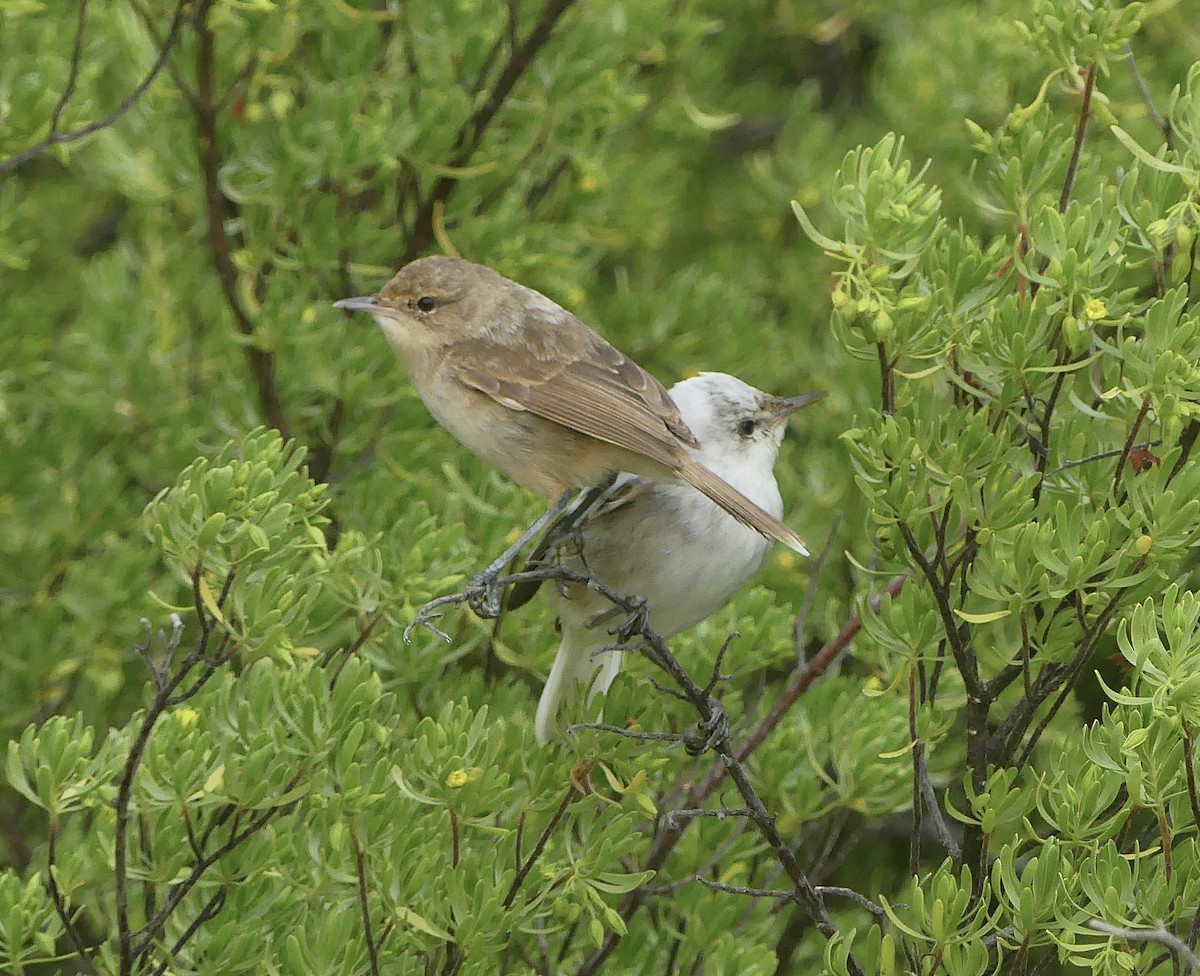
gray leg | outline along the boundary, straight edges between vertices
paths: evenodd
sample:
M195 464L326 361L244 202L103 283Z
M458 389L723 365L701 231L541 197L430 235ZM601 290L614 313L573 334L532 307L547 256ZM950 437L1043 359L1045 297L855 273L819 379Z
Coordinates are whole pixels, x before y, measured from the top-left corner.
M497 580L520 551L544 529L558 518L567 507L574 494L569 489L511 545L487 567L470 581L469 590L472 594L469 603L478 615L486 619L493 619L501 613L500 595Z

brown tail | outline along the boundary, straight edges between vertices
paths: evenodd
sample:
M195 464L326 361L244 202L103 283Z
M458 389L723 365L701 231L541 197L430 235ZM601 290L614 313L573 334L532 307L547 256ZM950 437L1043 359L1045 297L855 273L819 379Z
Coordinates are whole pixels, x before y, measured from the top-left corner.
M800 555L809 556L809 551L801 538L787 525L764 510L698 462L690 458L676 470L680 477L697 489L741 523L768 538L772 538L782 542Z

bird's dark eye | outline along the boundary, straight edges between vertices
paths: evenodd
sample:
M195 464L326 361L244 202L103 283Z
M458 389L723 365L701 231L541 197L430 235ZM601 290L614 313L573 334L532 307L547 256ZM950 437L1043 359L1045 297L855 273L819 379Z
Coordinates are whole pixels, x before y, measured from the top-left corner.
M431 296L426 295L418 298L415 303L417 309L422 312L432 312L439 304L437 299Z
M738 434L744 437L748 437L754 433L757 428L757 424L755 420L751 419L744 419L738 423L737 428Z

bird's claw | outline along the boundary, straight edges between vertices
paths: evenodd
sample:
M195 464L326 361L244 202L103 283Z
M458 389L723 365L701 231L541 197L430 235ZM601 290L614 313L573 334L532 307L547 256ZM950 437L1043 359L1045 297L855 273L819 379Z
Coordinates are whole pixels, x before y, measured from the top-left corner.
M419 608L414 618L405 628L403 634L403 640L405 644L411 644L413 632L418 628L424 627L443 639L448 643L452 643L452 638L446 633L432 623L441 617L441 613L433 611L438 607L442 605L442 601L435 600L427 603Z
M644 635L649 625L649 614L645 599L636 598L635 607L614 632L620 642L625 643L635 636Z
M500 588L498 584L499 575L491 572L484 572L474 577L470 582L466 590L466 603L481 619L495 619L501 615L502 607Z
M710 714L708 719L696 723L684 736L684 746L689 755L697 757L715 748L719 743L728 739L730 728L730 721L728 715L720 703L710 697L708 702Z

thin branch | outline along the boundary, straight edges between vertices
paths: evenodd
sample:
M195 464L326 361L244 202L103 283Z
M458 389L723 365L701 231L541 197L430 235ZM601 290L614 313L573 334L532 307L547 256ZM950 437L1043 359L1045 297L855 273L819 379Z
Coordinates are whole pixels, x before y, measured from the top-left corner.
M173 888L171 894L157 914L137 932L142 938L134 951L136 956L141 957L148 951L178 906L210 867L223 857L230 853L263 828L283 807L278 805L269 807L256 817L241 831L234 830L224 844L194 864L187 876ZM303 778L305 770L299 770L283 787L283 796L291 793Z
M1173 149L1173 133L1171 124L1157 109L1154 103L1153 98L1137 66L1131 44L1127 43L1125 49L1127 60L1132 78L1153 122L1163 134L1168 149Z
M950 830L943 816L928 772L926 755L923 750L919 762L919 774L924 802L933 822L934 828L940 842L947 853L954 861L956 865L961 865L963 858L963 851Z
M1080 649L1073 660L1049 679L1037 705L1041 704L1049 693L1062 684L1059 694L1047 713L1038 724L1025 746L1015 764L1018 771L1028 761L1040 737L1066 699L1090 657L1096 642L1106 629L1118 605L1124 590L1118 590L1110 599L1096 619L1089 633L1084 636ZM1024 729L1014 729L1012 743L1014 747ZM1139 562L1139 567L1144 561L1144 557ZM1032 718L1032 710L1028 716Z
M131 803L133 783L155 725L165 712L170 696L196 664L207 640L208 628L202 624L202 636L201 641L171 678L159 687L153 701L143 717L125 762L115 802L116 818L114 837L114 894L117 920L119 971L122 976L131 976L134 956L128 906L128 829L132 816ZM199 590L199 566L193 579L195 590Z
M59 132L62 116L67 104L75 92L81 61L88 6L87 0L79 0L77 24L70 61L67 81L52 113L49 134L52 137Z
M894 414L895 410L895 382L893 368L894 364L888 356L885 344L877 341L876 346L878 361L880 369L881 399L881 412L886 415Z
M574 4L576 0L547 0L536 23L523 42L513 47L494 85L489 88L488 93L460 130L455 142L455 151L445 166L452 172L467 166L481 143L487 130L519 81L550 37L559 19ZM425 249L433 239L435 210L446 203L458 184L458 176L444 174L435 183L429 193L419 204L399 265L407 264Z
M1157 928L1144 930L1123 928L1111 925L1098 919L1091 919L1088 923L1090 928L1108 935L1130 942L1156 942L1165 946L1173 955L1186 961L1196 973L1200 973L1200 961L1193 950L1180 939L1160 924Z
M733 885L707 879L697 874L692 876L691 881L699 883L711 889L728 893L759 898L768 898L778 900L791 900L794 891L787 889L775 890Z
M511 907L522 884L543 852L548 841L570 805L579 794L573 786L569 785L558 807L536 842L529 856L519 868L503 901L503 907L507 910Z
M130 5L141 21L143 26L156 45L161 57L166 43L144 3L139 0L130 0ZM174 58L167 58L165 65L176 86L194 110L195 102L195 94L188 81L183 75Z
M1200 421L1193 419L1187 424L1182 433L1179 440L1180 454L1167 477L1165 485L1169 487L1171 483L1187 463L1200 430Z
M856 614L821 649L807 664L796 668L789 683L770 711L757 725L738 750L737 759L743 763L775 729L798 699L816 679L822 675L856 636L862 625L861 615ZM893 578L879 594L871 598L872 607L877 609L884 597L896 597L910 578L906 573ZM708 797L725 776L718 765L709 776L716 779L710 784L706 779L702 800ZM690 805L699 805L694 798Z
M1197 789L1193 743L1193 739L1190 724L1184 719L1182 724L1183 732L1183 749L1185 765L1185 772L1189 802L1195 825L1200 829L1200 794Z
M793 643L796 651L797 665L802 667L805 663L804 642L804 634L807 629L807 624L816 595L818 580L835 543L842 519L842 515L839 511L834 517L825 544L812 562L809 580L802 605L793 624Z
M56 131L61 114L73 90L78 68L77 63L73 64L68 86L56 107L50 130L47 136L27 149L0 161L0 173L11 171L43 154L53 146L72 143L113 125L121 119L138 101L158 76L178 38L188 0L178 0L167 36L156 58L147 74L113 112L97 120L64 132ZM81 41L83 25L83 14L81 9L79 29L76 38L76 54ZM86 7L86 0L80 0L81 7Z
M196 12L197 48L197 84L195 110L199 161L204 186L206 221L212 256L220 287L239 331L246 340L243 346L264 415L268 423L286 440L290 437L276 377L274 355L257 344L255 328L238 295L238 271L232 257L232 248L227 229L229 203L219 184L221 156L217 130L218 99L214 93L215 53L215 37L207 22L214 0L201 0Z
M945 633L969 696L980 698L984 696L985 689L980 680L976 661L968 649L968 641L964 640L959 624L955 620L951 606L948 588L938 575L933 561L927 558L908 525L902 520L897 524L911 556L930 586Z
M1076 129L1072 154L1059 201L1059 212L1065 213L1071 198L1078 168L1082 153L1086 135L1087 126L1091 113L1091 105L1099 64L1094 62L1089 67L1086 74L1079 116Z
M592 722L588 723L578 723L568 726L567 733L572 733L578 730L590 730L606 732L637 741L660 741L674 743L680 743L684 741L685 736L675 733L658 733L640 732L601 722Z
M68 908L57 882L56 846L57 836L57 819L52 815L49 832L47 855L47 869L45 885L56 912L77 954L78 959L92 976L99 976L99 971L90 957Z
M210 898L172 946L168 955L155 969L152 976L163 976L175 960L179 953L195 934L203 924L215 917L220 911L224 905L229 890L223 884Z
M1116 498L1125 466L1133 449L1135 439L1147 415L1151 405L1151 397L1148 391L1144 396L1141 406L1130 429L1121 451L1113 476L1111 500Z
M1098 461L1120 456L1124 453L1127 458L1129 453L1124 447L1096 453L1082 458L1066 462L1046 474L1047 479L1070 469ZM1156 438L1139 444L1132 445L1132 451L1147 450L1159 446L1163 443L1161 439Z
M363 923L364 935L368 950L372 976L379 976L380 972L377 946L373 935L371 917L368 901L368 887L366 874L365 857L352 823L349 828L349 833L355 858L358 887L358 894Z
M711 818L720 821L736 818L749 818L753 816L753 811L748 808L722 808L717 809L699 808L681 808L672 810L667 813L665 820L668 827L675 828L682 820L696 818Z
M881 919L886 917L886 913L883 908L859 893L845 887L837 886L817 886L815 890L822 896L829 895L847 898L854 901L869 912Z

